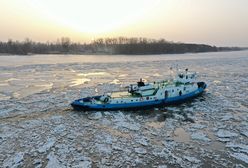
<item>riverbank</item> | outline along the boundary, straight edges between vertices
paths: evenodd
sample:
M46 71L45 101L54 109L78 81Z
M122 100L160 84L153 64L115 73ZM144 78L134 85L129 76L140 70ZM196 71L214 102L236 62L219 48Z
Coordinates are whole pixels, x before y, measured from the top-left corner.
M172 54L193 53L209 52L230 51L237 51L245 49L240 47L219 47L203 44L184 43L167 41L163 39L157 40L153 39L141 38L126 38L121 37L117 38L104 38L97 39L89 43L83 43L85 44L71 42L69 38L62 38L55 43L49 43L51 42L44 43L38 42L34 42L28 39L22 42L9 40L8 42L0 42L0 53L4 54L13 55L21 55L44 54L71 54L76 55L80 54L87 55L140 55Z

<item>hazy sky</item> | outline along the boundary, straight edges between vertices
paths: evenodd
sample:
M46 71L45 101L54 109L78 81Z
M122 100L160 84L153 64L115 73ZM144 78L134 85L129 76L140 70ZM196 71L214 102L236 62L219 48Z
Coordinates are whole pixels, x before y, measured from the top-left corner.
M121 36L134 37L163 38L173 41L204 43L221 46L248 46L248 0L0 0L0 40L4 41L10 39L22 40L27 37L36 41L56 41L57 38L64 36L69 36L72 40L81 42L90 40L99 37L110 37Z

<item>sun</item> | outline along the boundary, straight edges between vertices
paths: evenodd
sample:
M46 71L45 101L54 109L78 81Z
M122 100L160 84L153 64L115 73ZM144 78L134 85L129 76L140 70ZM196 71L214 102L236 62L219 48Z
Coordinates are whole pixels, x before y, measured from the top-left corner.
M87 33L100 33L113 31L121 27L129 25L136 22L140 19L145 19L145 15L153 8L158 4L159 0L70 0L72 1L66 0L29 0L29 2L35 10L35 11L40 13L41 15L58 24L77 31Z

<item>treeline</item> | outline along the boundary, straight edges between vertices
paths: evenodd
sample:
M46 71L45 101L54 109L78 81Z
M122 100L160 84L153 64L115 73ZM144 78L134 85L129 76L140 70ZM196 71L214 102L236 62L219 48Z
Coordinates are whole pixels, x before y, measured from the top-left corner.
M35 42L29 39L25 39L25 40L21 42L19 41L15 41L11 40L11 39L6 42L0 42L0 53L11 54L25 55L30 54L54 54L69 53L73 51L76 52L80 53L86 51L84 50L86 45L78 43L72 43L70 39L71 38L64 37L62 38L57 40L57 42L49 42L43 43L39 42Z
M93 41L89 43L77 43L73 42L67 37L63 37L52 43L50 42L43 43L39 42L35 42L29 39L25 39L24 41L17 41L9 40L6 42L0 42L0 53L9 54L23 55L32 54L162 54L181 53L185 53L192 52L190 53L205 52L228 51L241 50L241 48L235 47L219 47L202 44L197 44L177 43L160 39L159 40L143 38L127 38L123 37L113 38L100 38Z

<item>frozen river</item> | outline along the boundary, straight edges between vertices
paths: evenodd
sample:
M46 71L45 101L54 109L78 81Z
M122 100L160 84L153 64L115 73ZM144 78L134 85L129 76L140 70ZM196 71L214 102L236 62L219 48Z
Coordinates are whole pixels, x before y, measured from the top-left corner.
M0 56L0 167L113 167L238 167L248 167L248 51L188 54L129 56L120 55L116 56L96 55L45 55L23 56ZM209 85L206 93L190 102L181 105L135 112L100 112L86 113L73 111L69 104L75 99L92 95L102 94L106 91L117 90L137 81L141 77L150 82L170 77L169 68L177 66L198 72L200 80L204 81Z

